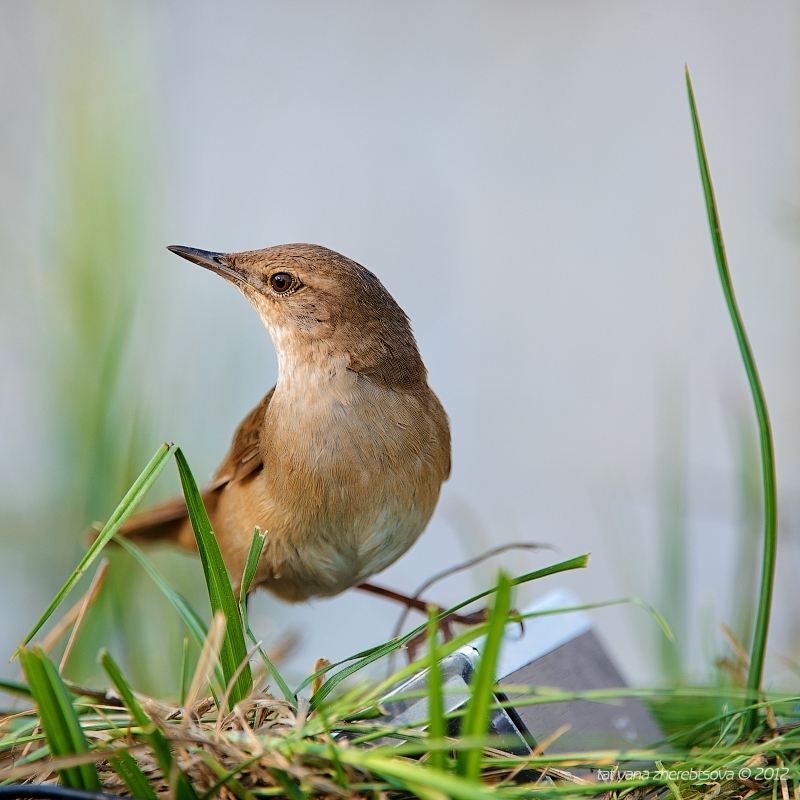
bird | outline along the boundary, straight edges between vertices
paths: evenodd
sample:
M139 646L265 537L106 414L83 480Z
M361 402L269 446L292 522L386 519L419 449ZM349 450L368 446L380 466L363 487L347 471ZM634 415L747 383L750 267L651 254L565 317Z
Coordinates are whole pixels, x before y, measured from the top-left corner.
M168 246L170 251L221 276L239 290L255 309L271 337L278 359L278 381L236 429L230 449L202 496L237 598L254 528L259 527L267 537L250 591L261 587L284 601L295 602L336 595L367 580L393 563L413 545L429 522L451 468L451 438L447 414L427 382L427 372L406 314L372 271L337 252L315 244L295 243L242 252L222 253L181 246ZM132 517L118 532L138 543L168 542L193 551L197 549L184 498L178 497ZM377 587L379 594L397 594Z

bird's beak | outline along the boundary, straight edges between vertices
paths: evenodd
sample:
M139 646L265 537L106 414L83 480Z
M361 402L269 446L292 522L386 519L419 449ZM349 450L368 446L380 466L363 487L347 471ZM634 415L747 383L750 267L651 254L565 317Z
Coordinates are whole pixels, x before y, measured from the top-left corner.
M214 272L239 284L248 284L247 277L230 265L231 260L227 254L207 251L183 246L167 246L168 250L190 261Z

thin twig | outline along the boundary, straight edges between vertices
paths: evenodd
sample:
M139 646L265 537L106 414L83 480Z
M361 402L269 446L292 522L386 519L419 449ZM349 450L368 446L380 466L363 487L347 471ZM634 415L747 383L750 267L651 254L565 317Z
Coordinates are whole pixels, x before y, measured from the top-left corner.
M210 679L213 671L218 661L226 626L226 619L223 611L218 611L214 616L201 652L195 672L185 701L182 723L184 727L188 724L191 712L203 687Z
M229 680L224 693L220 701L215 729L218 734L221 729L222 722L231 692L243 670L249 663L251 659L260 648L262 643L259 640L251 649L240 663L236 670Z
M421 584L412 596L413 601L419 599L422 593L440 581L450 576L466 570L488 559L514 549L526 550L545 549L554 549L552 545L540 543L512 542L491 549L478 556L469 559L446 569L434 575ZM412 606L407 605L393 631L391 638L398 638ZM415 605L412 607L421 610L419 606Z
M79 631L82 625L88 610L95 601L99 595L105 582L110 562L108 558L103 558L100 562L88 590L83 597L77 617L59 665L59 674L63 673L66 664L74 646Z

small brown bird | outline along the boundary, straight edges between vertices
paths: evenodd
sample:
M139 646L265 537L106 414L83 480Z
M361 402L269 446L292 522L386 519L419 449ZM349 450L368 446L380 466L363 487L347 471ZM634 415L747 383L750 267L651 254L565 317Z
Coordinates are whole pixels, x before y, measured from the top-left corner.
M278 357L278 382L237 428L230 451L202 496L231 577L237 590L256 525L267 534L263 552L252 588L263 587L284 600L297 601L340 593L390 565L411 547L427 525L450 470L450 436L447 415L430 387L407 316L373 273L349 259L321 246L291 243L256 251L224 254L177 246L169 250L224 277L241 291L257 311L270 334ZM197 549L183 498L177 498L131 519L120 532L139 541L166 540L192 550Z

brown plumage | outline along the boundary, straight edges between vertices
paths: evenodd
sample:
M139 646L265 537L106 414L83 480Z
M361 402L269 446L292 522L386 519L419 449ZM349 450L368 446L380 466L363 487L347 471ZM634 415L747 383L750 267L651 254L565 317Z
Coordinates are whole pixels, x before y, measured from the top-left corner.
M339 254L316 245L294 244L240 253L218 254L177 246L170 250L225 277L245 295L262 318L278 353L279 381L238 427L230 450L203 497L232 580L238 586L255 526L268 534L252 589L261 586L289 602L339 593L387 567L414 543L429 521L450 468L450 437L447 416L431 388L406 315L372 272ZM167 540L194 550L195 542L182 497L130 519L121 533L139 541Z

